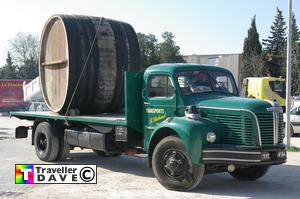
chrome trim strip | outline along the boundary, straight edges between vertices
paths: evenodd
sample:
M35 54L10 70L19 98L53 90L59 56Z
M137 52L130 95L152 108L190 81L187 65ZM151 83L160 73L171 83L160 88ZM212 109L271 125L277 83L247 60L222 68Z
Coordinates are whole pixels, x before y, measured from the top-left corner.
M273 144L276 144L276 124L275 119L276 121L275 117L276 119L276 115L274 111L273 113Z
M278 144L279 142L279 121L280 113L275 113L275 119L274 119L276 127L275 132L275 143L273 144Z
M255 152L249 151L250 152L242 151L237 151L223 150L203 150L203 153L216 153L214 152L221 153L230 153L245 154L260 154L258 155L262 154L259 152Z
M228 160L232 161L247 162L261 162L261 160L256 160L244 159L240 159L226 158L203 158L201 159L205 161L206 160L223 160L227 161Z
M259 146L262 146L261 135L259 123L257 117L254 112L250 111L251 110L243 109L230 108L216 107L202 106L198 106L196 107L201 109L202 108L210 109L223 110L227 110L242 111L250 113L253 115L256 121L258 132Z
M273 142L274 146L276 144L278 144L279 126L279 113L273 111ZM276 107L273 105L276 103L270 100L263 100L271 104L272 107Z

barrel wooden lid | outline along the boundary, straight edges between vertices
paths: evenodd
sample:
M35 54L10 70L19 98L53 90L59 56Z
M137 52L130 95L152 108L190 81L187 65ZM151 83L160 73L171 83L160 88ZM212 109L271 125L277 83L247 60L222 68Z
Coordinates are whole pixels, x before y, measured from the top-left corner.
M55 112L60 110L64 104L67 95L69 74L68 51L68 41L65 26L63 20L59 16L55 15L50 18L47 22L42 33L40 53L39 68L40 80L42 88L42 92L46 103L51 110Z

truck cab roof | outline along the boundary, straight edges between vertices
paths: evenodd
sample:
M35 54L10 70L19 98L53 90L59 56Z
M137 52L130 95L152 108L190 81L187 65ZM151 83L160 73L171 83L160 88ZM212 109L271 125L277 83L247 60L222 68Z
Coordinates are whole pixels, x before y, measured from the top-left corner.
M153 65L147 68L145 72L147 74L158 73L173 74L177 72L183 71L202 70L212 70L217 71L228 72L230 71L226 69L221 67L215 66L205 65L195 64L177 63L164 63L166 64L161 64Z

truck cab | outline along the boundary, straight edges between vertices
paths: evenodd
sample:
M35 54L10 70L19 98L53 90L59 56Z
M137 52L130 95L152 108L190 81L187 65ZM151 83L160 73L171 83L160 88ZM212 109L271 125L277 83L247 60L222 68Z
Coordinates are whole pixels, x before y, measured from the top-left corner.
M284 109L285 109L285 99L286 95L285 90L285 79L281 78L271 77L248 77L243 80L243 96L253 98L264 100L269 100L278 102L280 106Z
M200 174L204 169L207 173L227 170L231 175L238 179L254 180L264 175L270 165L284 163L286 158L285 153L282 110L277 102L273 102L239 97L237 86L231 73L223 68L211 66L184 64L161 64L149 67L145 72L143 79L143 88L144 142L144 147L148 152L150 162L154 168L154 172L158 179L164 178L159 176L163 173L169 174L172 178L176 178L176 172L181 173L177 170L172 170L171 162L176 162L176 168L183 166L177 162L183 162L181 152L174 149L172 156L168 153L164 156L157 157L154 155L166 153L155 150L164 147L159 145L165 137L174 136L181 140L189 160L194 165L204 165L204 168L196 167ZM157 159L163 159L164 165L162 171L158 169ZM251 176L253 172L261 174ZM162 184L166 181L162 180Z
M90 148L101 155L126 153L133 150L148 154L149 165L153 170L155 176L162 185L168 189L185 191L193 189L198 185L205 174L220 172L227 172L235 178L241 180L255 180L263 176L271 165L281 164L286 161L286 147L283 143L284 136L282 110L277 102L239 97L235 80L229 71L220 67L192 64L176 64L162 64L150 66L143 72L126 72L124 86L125 95L123 112L117 113L106 113L94 115L62 115L51 113L33 113L27 112L11 113L12 116L33 121L32 132L32 142L40 159L46 161L63 160L67 155L69 150L77 146L84 148ZM27 137L28 127L17 127L15 136L19 138Z

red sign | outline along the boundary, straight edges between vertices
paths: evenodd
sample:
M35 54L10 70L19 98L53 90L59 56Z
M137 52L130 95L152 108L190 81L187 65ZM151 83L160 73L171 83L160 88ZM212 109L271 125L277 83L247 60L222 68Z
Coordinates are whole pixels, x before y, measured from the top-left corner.
M25 81L26 83L30 81L26 80L0 80L0 109L7 108L24 107L28 105L28 103L23 101L23 82Z

